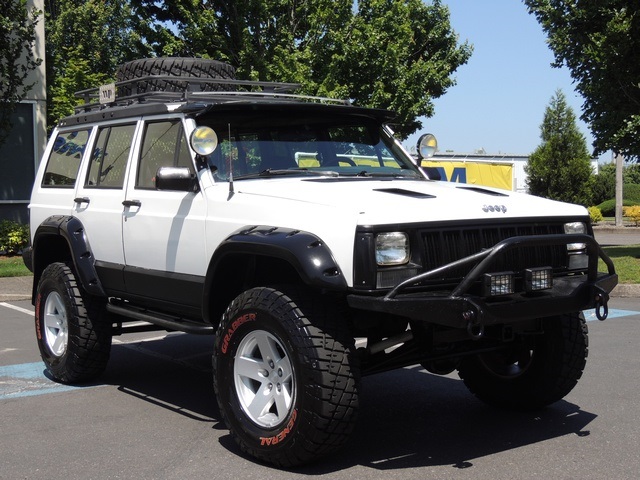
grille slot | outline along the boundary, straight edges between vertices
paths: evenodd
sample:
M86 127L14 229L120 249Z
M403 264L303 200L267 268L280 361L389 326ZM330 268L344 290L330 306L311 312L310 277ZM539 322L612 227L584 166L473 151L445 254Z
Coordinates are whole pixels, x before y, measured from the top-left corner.
M425 265L425 270L430 270L492 247L497 243L505 239L516 236L540 235L549 234L564 234L563 224L523 224L515 225L511 224L507 226L488 225L476 226L466 226L462 228L440 228L436 230L421 230L421 234ZM527 268L550 266L557 272L567 269L568 257L565 245L545 247L526 247L509 250L493 263L491 270L495 272L504 271L510 271L519 272ZM448 272L445 280L457 280L463 277L469 270L468 266Z

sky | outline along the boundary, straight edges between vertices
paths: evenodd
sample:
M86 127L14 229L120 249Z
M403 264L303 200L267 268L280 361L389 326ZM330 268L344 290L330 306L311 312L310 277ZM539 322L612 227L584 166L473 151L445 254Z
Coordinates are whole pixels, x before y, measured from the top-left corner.
M579 119L583 98L575 91L568 67L552 68L553 54L547 45L545 34L534 16L529 14L522 0L442 0L450 9L452 29L459 35L460 43L467 41L475 47L470 60L453 74L458 83L434 102L436 115L422 120L423 128L403 142L408 148L414 147L420 133L432 133L438 138L438 152L472 153L482 148L489 154L511 154L528 155L540 145L540 129L545 109L558 88L565 94L568 104L575 113L578 127L585 137L588 148L591 152L593 139L586 124Z

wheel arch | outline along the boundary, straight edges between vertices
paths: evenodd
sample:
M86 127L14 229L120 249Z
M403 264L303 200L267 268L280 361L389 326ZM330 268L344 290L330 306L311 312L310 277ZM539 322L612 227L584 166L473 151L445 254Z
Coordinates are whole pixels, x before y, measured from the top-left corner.
M106 295L98 276L94 264L94 258L85 229L82 223L77 217L56 215L47 218L39 225L34 235L32 247L32 261L34 278L32 296L34 302L38 283L44 269L53 262L72 262L79 281L85 291L92 295L105 297Z
M347 283L330 249L323 241L313 234L298 230L265 226L250 226L236 231L221 243L211 258L204 284L203 314L206 321L215 324L231 301L243 291L253 287L288 283L303 284L320 290L343 291L347 290Z

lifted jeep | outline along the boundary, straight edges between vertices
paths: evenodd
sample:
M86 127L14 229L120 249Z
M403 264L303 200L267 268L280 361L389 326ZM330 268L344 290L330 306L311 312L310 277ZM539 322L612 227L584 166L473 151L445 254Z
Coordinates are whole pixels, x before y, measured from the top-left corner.
M417 364L434 374L457 372L471 391L484 402L505 408L534 409L556 402L569 393L582 374L587 358L587 328L581 310L594 307L604 319L608 295L618 281L613 265L595 242L586 209L507 191L430 180L398 142L387 125L394 118L391 112L353 106L347 101L294 95L295 84L237 81L229 64L199 59L163 58L133 61L120 67L116 84L79 93L86 102L55 128L35 180L30 206L32 249L24 259L34 274L33 298L37 341L47 370L55 380L67 383L85 382L100 375L107 365L113 335L155 329L214 335L213 380L221 415L243 452L284 468L311 461L344 445L357 419L360 376ZM606 263L607 272L598 273L598 258Z

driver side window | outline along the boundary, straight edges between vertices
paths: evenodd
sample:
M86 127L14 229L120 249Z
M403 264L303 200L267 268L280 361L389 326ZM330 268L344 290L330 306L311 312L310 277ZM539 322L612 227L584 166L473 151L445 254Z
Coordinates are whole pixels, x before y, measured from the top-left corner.
M136 188L143 189L156 189L156 173L160 167L187 167L194 173L194 170L189 149L181 122L178 118L173 120L149 123L145 127L141 156L138 167L136 183Z

